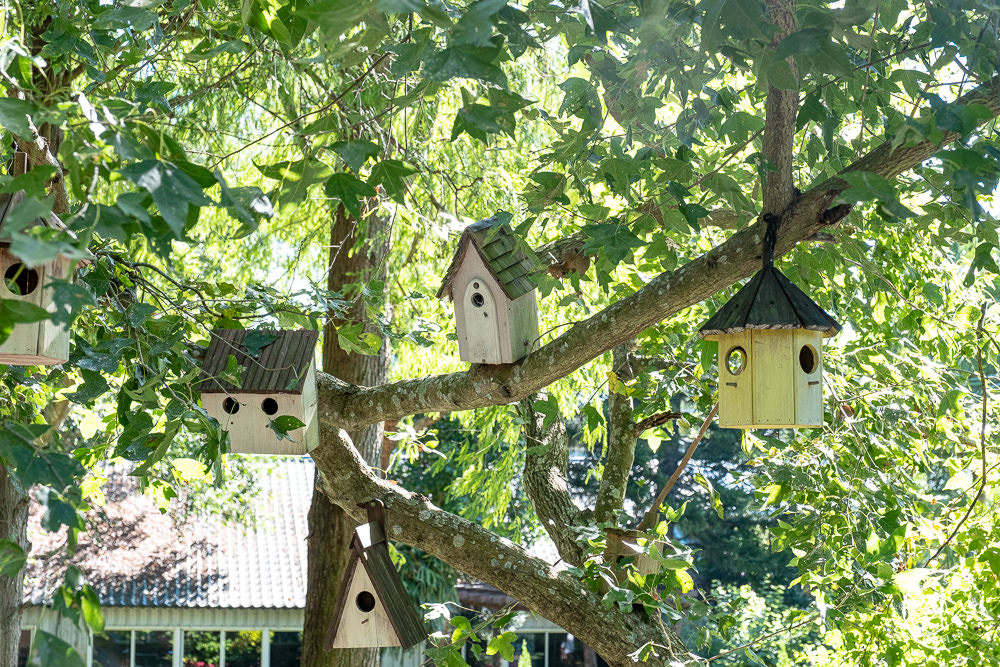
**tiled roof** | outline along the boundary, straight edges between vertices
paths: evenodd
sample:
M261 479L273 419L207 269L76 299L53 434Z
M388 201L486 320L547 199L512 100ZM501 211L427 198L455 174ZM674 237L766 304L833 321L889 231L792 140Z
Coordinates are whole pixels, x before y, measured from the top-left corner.
M202 392L251 393L301 393L303 388L301 381L305 376L315 353L319 332L315 331L221 329L212 332L211 339L202 367L202 380L199 387ZM226 370L229 356L235 357L238 366L242 368L240 387L218 379Z
M513 234L508 224L510 214L499 214L468 226L463 232L456 251L437 296L441 298L449 295L450 284L468 249L474 247L509 299L513 300L535 289L536 285L529 278L531 273L539 270L541 264L534 252L522 241Z
M44 533L38 526L42 509L33 503L29 537L33 546L26 573L24 600L30 604L46 604L63 577L66 566L71 563L79 567L100 598L101 605L113 607L305 608L307 515L312 495L314 464L308 456L266 460L255 471L262 491L251 498L257 523L252 527L224 523L219 519L190 518L178 525L170 514L161 514L149 497L139 493L137 481L120 465L112 469L104 489L107 503L90 513L91 529L80 537L79 547L72 559L65 559L65 534Z

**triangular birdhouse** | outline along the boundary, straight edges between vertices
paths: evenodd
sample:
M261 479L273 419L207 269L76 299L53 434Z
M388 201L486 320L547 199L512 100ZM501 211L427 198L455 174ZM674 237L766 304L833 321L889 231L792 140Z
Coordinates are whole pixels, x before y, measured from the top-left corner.
M508 224L511 215L499 213L492 217L469 226L463 232L453 259L437 294L438 298L451 298L454 302L460 358L464 361L477 364L499 364L512 363L526 356L534 347L538 338L538 315L534 283L528 276L540 268L541 264L530 248L514 236Z
M314 357L318 331L254 330L230 330L214 330L202 367L202 379L199 385L203 409L228 432L232 452L259 454L305 454L318 445L317 399ZM287 430L281 417L293 416L306 426ZM231 365L230 357L235 358L235 365Z
M822 340L840 331L840 325L772 264L777 221L770 217L765 237L764 266L737 294L703 325L699 332L700 337L718 342L719 386L719 425L725 428L797 428L821 426L823 422L822 389L823 357Z
M30 267L10 250L14 231L6 224L9 216L26 197L21 190L10 194L0 194L0 294L0 298L30 303L50 312L55 312L54 293L50 283L71 277L75 260L61 255L50 262ZM27 365L55 365L68 361L70 334L68 326L47 320L37 322L16 324L12 333L0 346L0 364ZM58 230L71 238L75 238L54 213L33 221L28 227L42 226ZM17 151L10 171L12 175L24 174L27 168L27 155Z
M384 530L384 505L378 500L367 503L369 523L357 527L351 545L351 557L338 596L338 605L327 638L327 648L399 647L408 648L425 640L427 635L421 616L406 592L390 557Z

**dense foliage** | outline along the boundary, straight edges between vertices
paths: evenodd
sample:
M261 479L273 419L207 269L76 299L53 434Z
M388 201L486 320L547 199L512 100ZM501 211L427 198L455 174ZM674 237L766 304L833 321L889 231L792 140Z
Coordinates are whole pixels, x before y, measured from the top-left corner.
M513 229L550 267L538 275L543 348L518 367L432 377L421 394L405 383L389 385L365 416L326 411L323 456L349 451L337 430L393 418L401 487L429 494L437 505L514 541L546 532L561 547L560 590L526 567L501 579L514 595L536 590L535 611L565 625L564 608L595 601L585 638L617 666L630 655L653 662L722 654L778 662L785 623L816 645L800 650L820 664L988 664L998 661L1000 529L996 516L1000 268L994 192L1000 177L998 11L992 3L856 0L830 5L779 0L605 1L290 0L119 2L59 0L4 6L0 67L2 146L29 154L28 174L0 177L0 191L26 194L3 221L11 249L30 268L62 256L82 261L74 282L54 282L54 313L0 298L0 339L17 324L48 318L72 325L71 359L61 367L4 367L0 373L0 456L14 488L44 504L46 530L85 531L84 510L99 501L99 463L113 457L131 460L149 492L165 504L181 492L196 459L220 486L232 476L227 437L199 405L195 382L208 333L215 327L324 327L352 355L391 350L391 380L459 371L450 306L432 298L462 226L502 210L511 211ZM689 443L716 401L715 348L694 333L756 266L761 214L779 215L779 267L846 325L826 348L826 425L818 430L745 432L730 459L706 461L670 498L651 534L665 543L659 574L645 576L602 559L608 527L633 528L654 495L609 482L616 473L653 486L648 442ZM792 586L803 610L760 620L761 633L743 631L765 591L693 596L694 544L684 540L682 501L692 493L709 500L696 521L726 523L735 511L755 516L772 552L796 569ZM549 522L528 480L531 463L560 451L547 434L568 418L573 439L593 451L588 478L600 484L593 508ZM328 290L330 207L349 214L363 238L374 215L392 221L382 255L387 278ZM479 578L499 577L431 530L416 531L412 497L380 486L401 525L401 540ZM54 604L99 632L103 625L93 592L72 569ZM434 659L453 666L473 627L456 619L454 633L438 636ZM0 579L16 574L27 557L14 529L0 537ZM434 440L425 421L453 409L442 428L465 430ZM39 632L38 662L62 650L55 638ZM30 225L53 210L73 233ZM333 484L332 501L354 512L353 490ZM680 414L636 434L633 427L681 405ZM320 399L337 406L341 388L325 382ZM326 478L348 473L316 455ZM454 522L465 542L476 534L469 523ZM514 653L507 634L491 650ZM674 625L686 627L684 644L674 643ZM520 559L516 546L489 546Z

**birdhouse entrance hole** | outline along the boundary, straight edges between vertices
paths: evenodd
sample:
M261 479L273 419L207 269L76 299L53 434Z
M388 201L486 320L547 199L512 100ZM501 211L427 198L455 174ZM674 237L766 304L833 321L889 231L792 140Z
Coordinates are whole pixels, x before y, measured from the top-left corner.
M799 358L800 367L806 374L810 374L816 370L818 357L817 353L811 345L805 345L800 349Z
M21 263L15 263L8 267L4 274L4 282L7 288L13 295L20 296L27 296L31 294L38 288L39 282L39 275L36 270L27 268Z
M367 591L363 591L357 595L355 602L359 610L366 613L370 612L376 607L376 600L373 594Z
M272 398L267 398L262 401L261 406L262 411L267 415L271 416L275 415L278 411L278 405L276 400Z
M747 365L747 355L743 347L738 347L731 348L726 358L727 369L731 375L736 376L742 373L745 369Z
M231 397L226 397L223 402L223 409L226 413L231 415L235 414L239 411L240 407L239 402Z

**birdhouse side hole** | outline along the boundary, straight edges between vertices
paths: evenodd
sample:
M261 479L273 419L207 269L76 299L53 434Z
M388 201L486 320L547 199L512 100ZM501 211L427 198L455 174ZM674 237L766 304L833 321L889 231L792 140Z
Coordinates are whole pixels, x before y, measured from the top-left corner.
M261 404L261 408L264 413L269 416L275 415L278 411L278 405L277 401L273 398L268 397L264 399Z
M8 267L4 274L4 283L8 291L15 296L27 296L33 293L38 287L40 282L38 271L32 268L27 268L21 263L15 263Z
M231 415L235 414L239 411L240 407L239 402L235 399L231 397L226 397L223 402L223 409L226 413Z
M370 612L376 607L376 601L374 595L368 591L361 591L356 597L355 603L359 610L366 613Z
M737 346L730 349L726 356L726 368L730 375L736 376L741 374L747 366L748 357L746 351L741 347Z
M813 373L817 369L818 355L815 349L810 345L803 345L800 350L799 355L799 363L802 370L807 374Z

